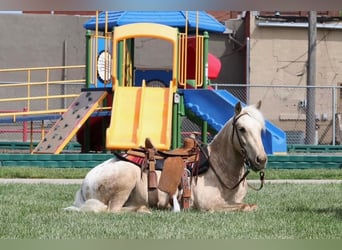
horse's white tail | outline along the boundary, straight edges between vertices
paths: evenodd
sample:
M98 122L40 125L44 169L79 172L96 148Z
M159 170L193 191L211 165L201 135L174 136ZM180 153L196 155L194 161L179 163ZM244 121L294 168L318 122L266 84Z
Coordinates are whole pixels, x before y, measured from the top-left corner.
M85 201L82 195L81 189L80 189L76 192L75 196L75 200L73 206L70 206L63 209L66 211L80 211L80 208L83 204L84 206Z
M77 191L75 197L74 205L69 207L64 208L65 211L69 211L86 212L102 212L107 211L107 205L96 199L93 199L85 200L80 189L80 190Z
M74 206L80 208L85 202L85 200L82 194L82 188L80 189L76 192L75 197Z

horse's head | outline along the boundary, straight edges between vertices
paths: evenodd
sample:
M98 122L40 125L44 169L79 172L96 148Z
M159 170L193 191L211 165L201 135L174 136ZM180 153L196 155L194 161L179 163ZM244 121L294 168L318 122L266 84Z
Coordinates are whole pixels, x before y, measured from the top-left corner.
M241 153L244 158L246 163L251 169L255 171L259 171L265 168L267 160L267 156L264 149L261 136L262 131L265 129L265 122L263 117L260 111L261 101L260 101L255 105L253 105L242 108L240 102L236 104L235 109L235 114L232 123L233 129L232 134L232 138L235 150Z

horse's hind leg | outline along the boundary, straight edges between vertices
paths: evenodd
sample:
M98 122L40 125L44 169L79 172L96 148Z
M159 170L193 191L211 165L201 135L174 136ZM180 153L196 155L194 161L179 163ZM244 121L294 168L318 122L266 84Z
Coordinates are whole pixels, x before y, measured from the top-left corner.
M115 200L115 205L112 206L112 205L114 202L110 201L109 213L110 212L115 213L126 212L130 212L147 213L151 213L151 210L147 207L145 205L137 206L123 206L121 202L120 203L116 201Z
M128 212L148 213L152 213L150 209L144 205L134 206L135 205L124 206L126 202L131 194L132 190L123 190L121 191L116 193L116 194L108 203L108 211L113 213Z
M108 208L109 212L116 213L121 212L123 211L123 207L126 202L128 199L132 191L131 189L127 189L127 190L118 191L113 197L113 198L109 200L108 204Z

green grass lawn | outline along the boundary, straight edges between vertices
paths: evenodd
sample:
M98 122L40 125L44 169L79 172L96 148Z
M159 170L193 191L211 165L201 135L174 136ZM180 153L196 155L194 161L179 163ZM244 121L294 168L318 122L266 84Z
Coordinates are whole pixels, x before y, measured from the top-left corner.
M0 167L0 178L65 178L69 179L76 178L84 178L86 174L90 169L88 168L51 168L29 167ZM342 180L342 169L266 169L266 179L332 179L338 179ZM247 179L257 179L259 178L258 174L251 172Z
M177 213L154 210L151 215L141 214L76 213L63 211L62 208L72 204L74 195L79 186L75 185L23 184L0 184L0 239L7 239L342 239L342 227L341 184L324 184L320 185L306 184L266 184L263 190L259 192L250 190L246 198L247 202L256 203L260 206L256 212L209 213L192 211Z
M75 179L84 178L86 174L90 169L88 168L51 168L29 167L1 167L0 170L0 178L55 178L59 179L62 178L71 179Z

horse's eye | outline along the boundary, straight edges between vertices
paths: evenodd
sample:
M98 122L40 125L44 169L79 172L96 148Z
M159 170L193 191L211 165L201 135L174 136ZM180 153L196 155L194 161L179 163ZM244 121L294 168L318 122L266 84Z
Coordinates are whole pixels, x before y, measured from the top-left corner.
M246 129L244 127L240 127L239 129L238 127L239 132L244 133L246 132Z

